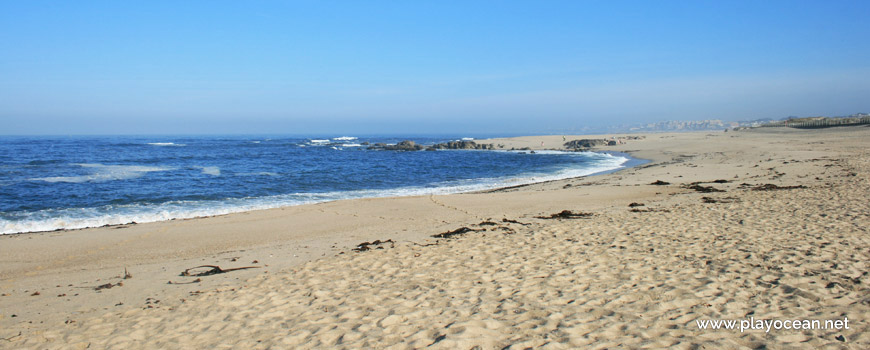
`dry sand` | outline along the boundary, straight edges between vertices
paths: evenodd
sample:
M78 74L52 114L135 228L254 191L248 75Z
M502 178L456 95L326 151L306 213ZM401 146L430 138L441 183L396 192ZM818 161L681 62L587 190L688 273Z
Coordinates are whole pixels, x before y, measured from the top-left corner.
M528 348L870 348L870 276L866 276L870 259L870 182L870 127L814 130L774 129L721 133L647 134L644 139L600 149L628 152L653 163L613 173L480 193L342 201L189 220L0 237L0 348L30 349L57 348L244 348L248 349L367 348L523 349ZM697 319L749 319L849 320L849 330L699 330ZM491 140L507 147L560 148L562 135ZM259 266L200 278L178 276L182 270L207 263L226 268ZM569 219L540 219L565 209L593 215ZM360 253L350 250L362 241L393 240ZM463 227L476 230L448 238L430 236ZM702 193L686 187L696 182L725 192ZM755 189L764 184L804 187L761 191ZM658 179L670 185L649 185ZM123 279L125 267L133 278Z

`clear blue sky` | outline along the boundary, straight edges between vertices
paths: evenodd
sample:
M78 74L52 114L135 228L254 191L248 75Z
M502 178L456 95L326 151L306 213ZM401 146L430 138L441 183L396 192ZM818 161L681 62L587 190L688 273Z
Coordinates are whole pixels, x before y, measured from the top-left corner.
M716 118L730 120L870 112L870 1L393 1L1 1L0 6L0 134L261 133L524 133L625 123Z

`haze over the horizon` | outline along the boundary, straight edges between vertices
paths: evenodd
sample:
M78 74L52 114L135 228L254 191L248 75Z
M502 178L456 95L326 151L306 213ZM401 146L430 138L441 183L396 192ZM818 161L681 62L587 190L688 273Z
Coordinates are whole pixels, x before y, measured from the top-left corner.
M5 1L0 6L0 134L373 133L526 133L666 120L781 118L787 116L843 115L870 111L870 30L867 24L869 1L703 1L387 2L219 1L79 2Z

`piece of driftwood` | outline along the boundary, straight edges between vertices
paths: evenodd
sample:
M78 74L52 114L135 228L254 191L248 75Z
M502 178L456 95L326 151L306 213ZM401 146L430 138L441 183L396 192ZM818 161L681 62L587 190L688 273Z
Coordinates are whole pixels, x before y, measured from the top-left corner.
M119 287L124 285L123 284L122 282L117 282L119 283L108 283L94 287L94 290L99 291L105 289L110 289L117 286Z
M168 284L190 284L199 283L203 281L199 278L189 282L178 282L168 281L167 285Z
M184 270L179 276L193 277L208 276L225 273L238 270L257 268L262 268L259 266L252 266L224 269L218 266L214 265L201 265ZM196 273L191 273L191 270L199 269L200 268L210 268L204 272Z
M649 208L645 209L633 208L629 210L630 212L639 213L658 212L670 212L670 210L669 209L659 208Z

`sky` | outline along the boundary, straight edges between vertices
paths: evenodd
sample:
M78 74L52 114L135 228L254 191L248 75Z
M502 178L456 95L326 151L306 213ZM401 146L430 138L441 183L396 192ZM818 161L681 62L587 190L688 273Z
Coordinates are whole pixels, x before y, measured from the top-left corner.
M434 133L529 134L671 120L744 120L793 116L844 115L870 111L870 1L284 1L9 1L0 1L0 134L367 134Z

